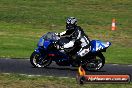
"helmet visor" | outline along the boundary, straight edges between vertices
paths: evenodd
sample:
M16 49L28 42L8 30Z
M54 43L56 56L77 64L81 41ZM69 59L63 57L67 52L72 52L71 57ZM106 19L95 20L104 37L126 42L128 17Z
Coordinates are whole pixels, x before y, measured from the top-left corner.
M70 30L74 29L75 25L73 24L66 24L66 29L69 30Z

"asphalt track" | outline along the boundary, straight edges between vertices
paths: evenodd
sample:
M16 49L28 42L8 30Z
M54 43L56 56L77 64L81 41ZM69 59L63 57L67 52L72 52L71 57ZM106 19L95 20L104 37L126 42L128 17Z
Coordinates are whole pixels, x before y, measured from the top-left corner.
M53 62L49 67L45 68L35 68L31 65L29 60L27 59L0 59L0 73L15 73L20 74L35 75L53 76L58 77L68 77L75 78L76 76L76 74L78 70L78 68L74 67L67 67L69 66L65 67L58 66ZM92 72L87 71L86 73L89 74L129 74L131 77L131 82L132 80L132 65L126 65L110 64L105 64L105 65L100 71Z

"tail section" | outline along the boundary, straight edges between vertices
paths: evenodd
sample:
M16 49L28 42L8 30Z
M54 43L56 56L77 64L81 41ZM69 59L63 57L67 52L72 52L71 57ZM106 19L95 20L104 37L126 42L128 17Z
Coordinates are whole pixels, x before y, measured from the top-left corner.
M103 50L109 47L111 44L110 42L103 42L99 40L92 40L91 43L91 52L95 52L98 51Z

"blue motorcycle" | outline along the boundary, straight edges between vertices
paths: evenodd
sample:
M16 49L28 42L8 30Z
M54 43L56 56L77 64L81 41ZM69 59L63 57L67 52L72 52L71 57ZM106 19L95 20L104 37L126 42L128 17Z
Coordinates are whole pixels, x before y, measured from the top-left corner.
M69 42L69 40L68 39L63 37L61 38L57 36L54 32L49 32L45 34L39 39L39 41L37 45L38 46L32 54L31 53L30 60L31 64L35 67L45 67L49 66L52 62L53 61L55 61L57 65L62 66L70 66L77 67L81 64L84 69L86 70L90 70L94 71L99 70L104 66L105 62L105 58L102 52L106 52L106 49L112 44L109 42L103 42L99 40L92 40L90 43L91 47L91 51L80 59L81 60L72 59L74 58L74 54L81 48L81 44L77 44L79 43L78 41L76 45L75 43L75 46L69 49L57 49L57 45L64 45L64 44Z

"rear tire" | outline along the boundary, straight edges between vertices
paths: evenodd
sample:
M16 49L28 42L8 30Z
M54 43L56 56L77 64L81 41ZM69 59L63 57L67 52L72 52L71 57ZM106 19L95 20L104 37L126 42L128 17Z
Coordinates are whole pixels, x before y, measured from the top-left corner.
M101 52L98 53L97 52L96 59L92 61L91 59L90 63L88 63L82 67L86 70L88 70L88 71L97 71L97 70L100 70L104 66L105 63L105 58L104 55ZM91 65L95 65L95 67L93 66L93 67L90 67L89 64ZM94 62L96 62L97 61L97 64L96 65L94 64ZM93 63L92 62L93 62Z
M31 56L30 57L30 63L35 67L46 67L50 65L52 61L50 57L49 59L46 55L43 59L40 54L36 52L33 52Z

